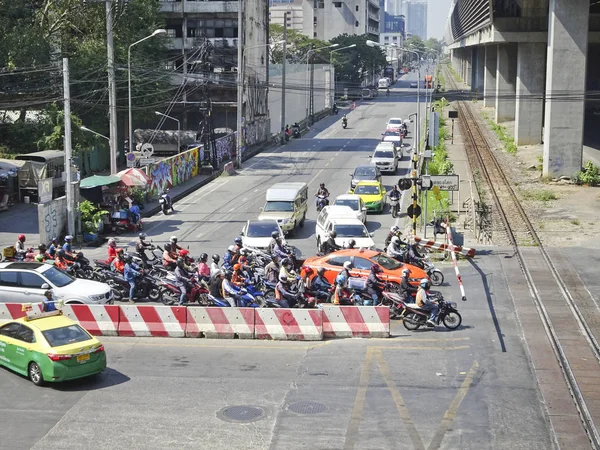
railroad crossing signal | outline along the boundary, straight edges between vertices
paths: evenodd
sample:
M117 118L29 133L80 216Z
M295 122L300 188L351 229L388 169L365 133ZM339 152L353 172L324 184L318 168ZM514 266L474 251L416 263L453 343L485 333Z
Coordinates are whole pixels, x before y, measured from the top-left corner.
M413 206L412 204L408 206L407 211L407 216L411 217L416 216L414 217L418 217L420 216L422 211L420 206L417 204L415 209L413 211ZM414 215L413 213L414 211Z

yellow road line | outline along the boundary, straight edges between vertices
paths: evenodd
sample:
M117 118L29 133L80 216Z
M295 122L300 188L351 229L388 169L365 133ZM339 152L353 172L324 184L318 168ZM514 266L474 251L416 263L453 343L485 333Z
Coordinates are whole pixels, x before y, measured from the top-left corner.
M426 450L419 433L416 428L414 422L407 409L403 399L397 387L389 367L383 356L381 349L376 349L376 361L378 365L395 404L398 412L406 428L415 449L420 450Z
M436 450L440 448L445 435L449 428L457 413L457 411L468 392L473 382L476 373L479 367L478 361L474 361L472 366L450 406L446 412L427 450Z
M363 413L370 376L373 356L373 348L367 348L366 355L361 366L361 372L356 396L348 428L346 432L344 446L344 450L353 450L359 434L360 423Z

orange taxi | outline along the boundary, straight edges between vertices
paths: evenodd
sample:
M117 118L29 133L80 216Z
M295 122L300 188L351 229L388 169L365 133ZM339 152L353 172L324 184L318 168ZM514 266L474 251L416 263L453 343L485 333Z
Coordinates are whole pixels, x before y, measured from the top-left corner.
M409 282L417 287L420 280L428 277L425 271L415 266L401 263L389 257L384 253L375 250L361 249L347 249L338 251L323 256L317 256L306 259L303 264L301 271L302 278L305 278L307 269L311 268L315 276L318 268L325 267L325 277L329 282L333 284L337 275L343 268L343 264L347 261L351 261L354 268L350 271L352 277L368 277L372 264L377 264L383 269L382 273L378 274L379 278L394 283L401 283L402 271L406 268L410 269L411 273L409 277Z

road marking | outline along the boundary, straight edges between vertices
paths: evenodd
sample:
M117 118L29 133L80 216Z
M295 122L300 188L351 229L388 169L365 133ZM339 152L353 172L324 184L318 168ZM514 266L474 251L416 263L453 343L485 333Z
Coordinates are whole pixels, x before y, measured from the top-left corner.
M233 207L231 209L230 208L228 212L232 212L237 208Z
M330 163L329 162L325 164L325 167L329 166Z
M245 197L242 199L242 202L246 202L248 199L249 198Z
M204 232L201 232L196 235L196 239L197 239L203 236L204 234Z
M283 345L279 346L275 345L247 345L203 344L184 344L156 343L133 341L124 341L122 337L112 340L108 340L103 336L103 343L111 345L124 345L137 346L160 347L208 348L213 349L239 349L250 350L254 349L258 350L265 349L294 350L306 350L330 345L333 341L325 341L314 344L289 346Z
M479 367L479 363L475 360L472 366L460 387L458 392L444 416L427 450L436 450L440 448L446 433L448 430L452 422L456 416L457 411L472 385L476 373Z
M361 371L358 388L348 428L345 435L344 450L350 450L354 448L359 435L360 422L363 414L368 386L369 382L374 349L367 348L366 356L361 366Z
M334 157L330 158L330 161L333 161L334 159Z
M404 424L415 449L420 450L425 450L425 447L419 434L415 426L414 422L407 409L404 401L397 387L389 367L383 356L381 350L375 350L375 357L378 365L395 404L398 412Z
M377 346L369 347L379 350L393 349L396 350L432 350L445 351L467 349L472 347L469 345L463 345L459 346L453 346L449 347L433 346Z

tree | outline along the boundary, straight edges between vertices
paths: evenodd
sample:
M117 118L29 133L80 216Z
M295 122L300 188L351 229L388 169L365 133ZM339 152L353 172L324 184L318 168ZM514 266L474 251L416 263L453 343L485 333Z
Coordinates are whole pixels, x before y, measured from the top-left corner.
M322 48L331 44L329 42L307 37L297 30L288 29L286 41L288 42L286 53L288 63L297 63L306 62L307 54L309 50ZM269 37L271 45L269 48L270 62L276 64L281 64L283 61L283 44L273 44L283 41L283 26L276 24L271 24L269 27Z
M436 55L441 55L442 53L442 45L440 41L438 39L434 38L429 38L424 42L424 46L427 54L429 57L433 57Z
M421 57L425 57L426 51L425 45L420 37L414 35L405 41L405 47L412 50L417 51ZM416 55L410 52L408 57L410 61L419 59Z
M367 35L352 35L344 34L331 39L332 44L338 43L340 49L354 44L357 46L335 54L334 64L336 71L336 78L347 83L360 84L365 78L369 74L380 70L387 65L387 61L384 51L379 47L371 47L366 44L368 37ZM320 58L319 54L316 58Z

